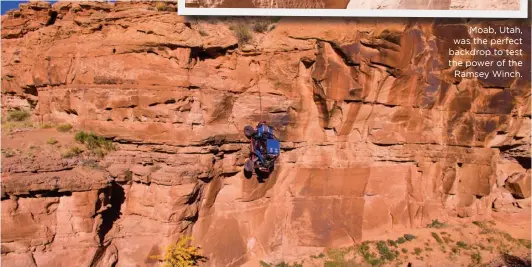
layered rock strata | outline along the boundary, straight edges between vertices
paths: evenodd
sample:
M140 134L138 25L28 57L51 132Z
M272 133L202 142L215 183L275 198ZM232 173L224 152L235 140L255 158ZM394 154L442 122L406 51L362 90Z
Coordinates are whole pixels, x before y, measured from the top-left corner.
M93 165L84 163L82 159L66 159L51 151L29 158L22 155L2 156L2 263L8 266L132 266L156 265L149 255L159 254L165 246L183 234L192 235L208 257L208 266L239 266L257 259L296 259L325 247L346 245L400 229L422 227L434 220L488 220L494 212L525 212L530 210L530 25L520 20L492 20L489 24L519 26L525 40L522 73L525 77L487 80L454 78L447 50L457 48L452 38L469 37L468 26L489 22L454 19L283 19L270 25L265 33L251 31L252 19L186 19L171 12L157 11L151 3L59 3L54 4L28 3L2 17L2 110L29 109L36 124L73 124L75 130L92 131L113 140L118 148ZM246 124L256 124L262 117L274 126L282 142L282 154L274 172L268 176L245 177L241 170L250 149L242 130ZM37 135L43 147L55 130L27 130L2 136L2 148L15 148ZM235 36L235 25L249 26L254 39L245 44Z

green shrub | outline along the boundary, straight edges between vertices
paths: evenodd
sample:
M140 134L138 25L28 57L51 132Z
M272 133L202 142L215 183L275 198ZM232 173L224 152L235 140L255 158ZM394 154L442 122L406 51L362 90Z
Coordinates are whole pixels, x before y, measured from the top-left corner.
M446 225L447 224L443 223L440 222L436 219L432 221L432 223L427 225L428 228L436 228L438 229L446 227Z
M478 233L481 234L490 234L500 232L498 231L493 229L487 224L489 223L478 221L473 221L472 223L480 228L482 230Z
M328 261L328 260L323 263L323 267L341 267L346 266L346 263L344 262Z
M434 239L440 244L444 243L443 242L443 241L437 233L433 232L431 234Z
M388 245L395 247L397 247L397 242L393 240L389 239L390 240L387 240Z
M471 258L473 262L475 265L479 265L481 263L482 259L480 254L478 253L473 253L471 256Z
M26 120L29 119L30 115L30 113L26 110L9 110L7 113L6 117L6 121L11 122L21 122Z
M467 243L466 243L462 241L458 241L456 244L459 248L468 249L468 247Z
M404 237L407 241L410 241L416 238L414 235L409 234L405 234Z
M518 239L518 241L520 244L528 249L531 249L531 240L523 239Z
M237 24L231 27L234 32L239 44L241 45L249 43L252 39L252 36L247 25L240 23Z
M336 249L332 248L334 249L328 249L327 252L327 256L330 260L331 259L336 262L343 262L345 258L345 256L347 252L345 249Z
M283 261L283 262L280 263L275 265L275 267L303 267L303 265L298 263L289 264Z
M501 232L501 233L506 240L511 242L515 242L515 238L513 238L510 234L505 232Z
M83 144L94 154L99 157L103 157L107 151L112 151L116 149L112 141L108 140L101 136L99 136L92 132L88 133L83 131L78 131L74 138L77 142Z
M87 133L83 131L80 131L76 133L74 138L75 138L76 141L80 143L84 143L88 136L88 134Z
M418 247L417 246L414 250L414 254L416 255L420 255L422 251L422 249Z
M70 131L72 129L72 125L70 124L62 124L56 127L56 129L57 131L65 133Z
M364 242L359 246L358 251L358 253L363 256L364 260L369 264L373 266L377 266L382 264L382 260L378 258L377 258L375 254L370 252L369 242Z
M400 237L397 239L397 243L400 244L402 244L406 242L406 239L404 237Z
M487 228L486 224L484 222L478 221L473 221L472 223L480 228Z
M397 256L397 254L391 251L390 250L384 241L379 241L377 244L377 248L381 257L381 259L388 261L393 261Z
M318 255L314 255L310 257L314 259L324 258L325 256L325 254L321 253Z
M400 249L402 250L402 252L406 254L407 252L408 254L408 249L404 248Z

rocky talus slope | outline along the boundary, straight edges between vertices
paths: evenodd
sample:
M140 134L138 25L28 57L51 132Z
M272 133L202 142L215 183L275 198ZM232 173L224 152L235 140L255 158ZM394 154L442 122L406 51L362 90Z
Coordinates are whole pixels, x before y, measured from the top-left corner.
M21 108L29 111L34 126L2 131L2 264L8 266L150 266L158 264L148 256L158 253L182 234L191 235L209 259L207 266L238 266L258 263L258 258L273 261L298 259L326 248L347 245L399 231L423 227L434 220L468 222L530 213L530 24L526 21L494 20L491 25L516 25L523 30L525 57L521 73L527 77L483 80L455 78L447 65L449 48L457 48L451 38L468 36L468 26L486 23L471 20L323 19L262 19L269 27L253 31L255 20L217 18L198 20L176 16L173 5L160 12L151 3L57 3L28 3L2 17L2 113ZM270 177L245 177L241 170L250 148L242 130L246 124L255 124L261 118L267 119L276 129L282 142L282 156ZM84 154L64 157L63 150L75 145L75 131L91 131L112 140L117 148L100 159ZM73 124L69 134L40 128L39 125Z

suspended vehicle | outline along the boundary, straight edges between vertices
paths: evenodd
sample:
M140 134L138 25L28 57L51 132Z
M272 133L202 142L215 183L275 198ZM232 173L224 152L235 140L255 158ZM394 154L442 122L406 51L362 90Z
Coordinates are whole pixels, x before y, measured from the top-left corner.
M249 173L251 173L256 169L264 173L271 173L274 169L275 162L280 154L280 142L273 132L273 128L267 125L266 122L260 122L256 128L248 125L244 128L244 132L247 138L250 139L250 156L244 166L244 170Z
M262 105L262 98L260 84L257 82L259 98L260 121L256 127L248 125L244 127L244 132L246 136L250 141L250 154L249 159L245 162L244 169L248 174L252 173L255 169L267 175L274 170L275 161L277 160L280 154L280 142L273 132L273 128L262 119L263 114ZM260 75L258 80L260 80Z

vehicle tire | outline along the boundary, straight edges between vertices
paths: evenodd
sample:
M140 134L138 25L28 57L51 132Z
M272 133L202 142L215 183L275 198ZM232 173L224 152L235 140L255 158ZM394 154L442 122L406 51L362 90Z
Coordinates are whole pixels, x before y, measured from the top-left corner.
M275 167L275 163L272 162L270 165L269 170L270 174L271 173L274 171Z
M244 167L244 171L249 173L253 172L254 167L254 163L253 161L248 159L245 163Z
M256 134L256 132L254 128L252 126L249 125L245 126L244 131L244 132L247 138L251 138L252 136Z

